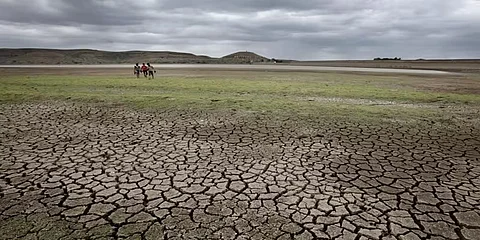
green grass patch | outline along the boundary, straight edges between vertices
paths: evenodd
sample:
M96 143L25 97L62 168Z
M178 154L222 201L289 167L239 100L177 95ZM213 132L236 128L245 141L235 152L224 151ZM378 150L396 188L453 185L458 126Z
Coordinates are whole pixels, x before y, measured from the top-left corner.
M259 76L250 73L244 75L208 76L163 76L153 80L116 76L111 77L103 76L20 76L0 78L0 103L47 100L99 101L104 102L122 103L141 108L164 108L218 110L237 110L258 111L274 113L293 112L300 114L316 116L325 115L352 117L423 117L438 114L435 109L398 106L397 103L422 104L440 102L446 104L480 104L480 96L472 94L439 93L419 90L399 82L397 78L345 74L323 73L293 73L259 74ZM392 101L394 104L374 104L379 101ZM373 100L373 105L367 102Z

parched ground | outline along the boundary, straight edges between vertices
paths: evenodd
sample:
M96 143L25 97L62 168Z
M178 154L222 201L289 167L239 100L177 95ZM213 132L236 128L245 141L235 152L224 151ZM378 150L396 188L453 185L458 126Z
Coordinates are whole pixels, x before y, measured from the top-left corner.
M453 125L390 123L385 125L312 119L308 120L238 111L232 115L219 112L169 111L137 111L124 108L72 103L0 104L0 239L221 239L480 239L480 132L478 128Z

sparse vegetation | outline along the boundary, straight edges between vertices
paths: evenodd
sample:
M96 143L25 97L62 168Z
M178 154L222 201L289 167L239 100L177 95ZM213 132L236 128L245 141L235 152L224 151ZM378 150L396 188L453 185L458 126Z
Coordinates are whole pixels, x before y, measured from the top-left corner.
M219 73L191 72L184 75L164 75L155 80L139 80L126 76L24 76L8 77L4 76L0 78L0 102L52 100L98 101L120 103L143 108L165 108L186 109L263 111L277 114L288 113L323 116L328 115L343 117L377 118L428 117L442 112L441 106L480 106L480 94L438 91L434 89L420 89L419 81L428 81L428 78L412 77L379 76L329 73L253 73L239 72Z

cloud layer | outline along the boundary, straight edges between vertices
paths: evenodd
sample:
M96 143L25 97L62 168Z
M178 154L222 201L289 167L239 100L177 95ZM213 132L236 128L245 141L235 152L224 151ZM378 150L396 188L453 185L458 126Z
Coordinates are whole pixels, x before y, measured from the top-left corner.
M9 48L39 47L44 48L88 48L119 51L128 50L167 50L189 52L214 56L222 56L236 51L245 50L253 51L268 57L296 59L370 59L376 57L429 58L480 58L480 0L304 0L300 1L288 0L143 0L139 1L113 0L0 0L0 47Z

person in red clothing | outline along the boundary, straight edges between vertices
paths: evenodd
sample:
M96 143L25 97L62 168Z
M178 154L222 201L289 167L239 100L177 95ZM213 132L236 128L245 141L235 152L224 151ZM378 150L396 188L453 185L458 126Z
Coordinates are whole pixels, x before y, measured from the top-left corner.
M141 68L141 69L143 73L145 78L147 78L148 74L148 71L149 69L145 64L144 62Z

